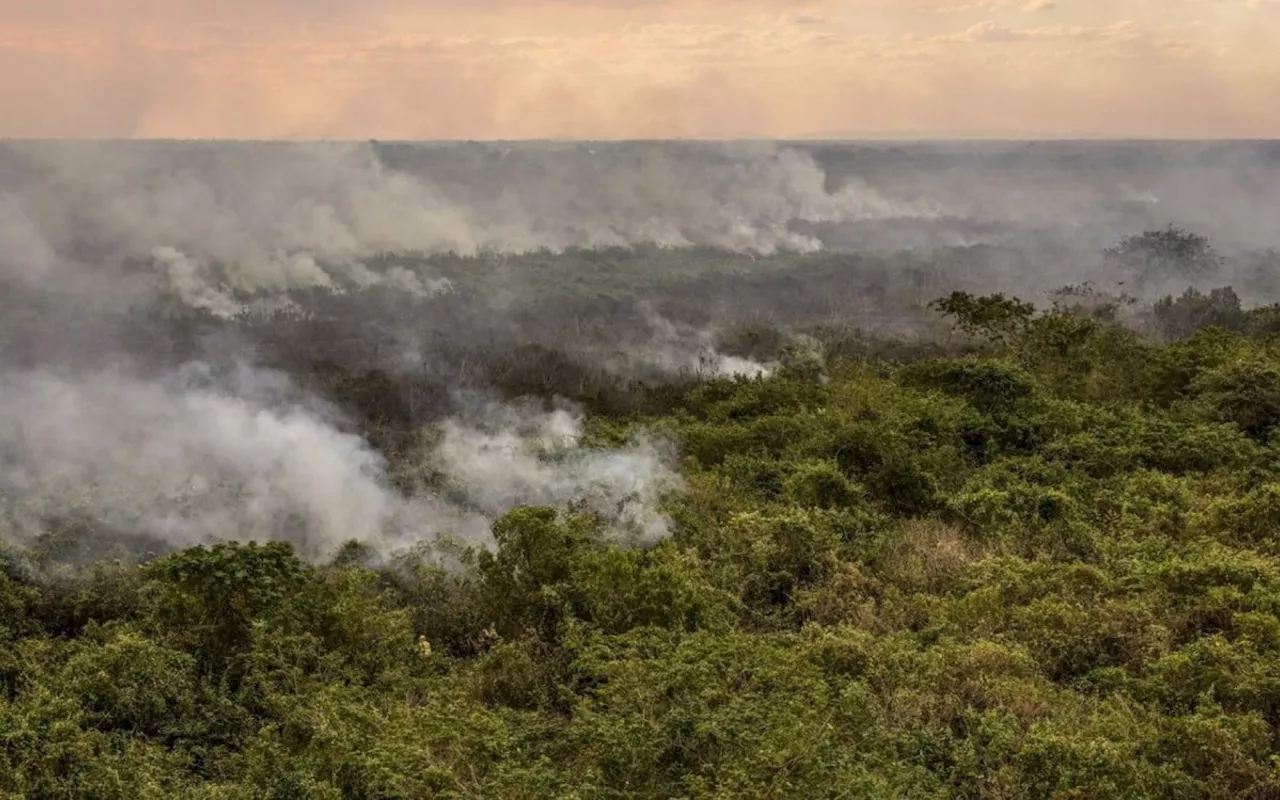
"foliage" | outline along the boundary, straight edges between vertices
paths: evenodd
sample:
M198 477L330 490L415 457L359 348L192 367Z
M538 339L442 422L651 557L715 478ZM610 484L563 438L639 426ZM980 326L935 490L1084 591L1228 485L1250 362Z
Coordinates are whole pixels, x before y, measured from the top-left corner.
M986 344L977 351L890 361L747 327L731 336L740 352L778 358L781 367L766 379L706 379L668 385L661 403L618 402L618 414L596 413L590 436L622 441L633 424L661 425L680 441L685 490L669 504L673 536L647 549L619 547L589 515L552 507L515 508L492 525L493 547L443 540L385 559L353 544L324 565L304 562L285 544L222 544L181 550L146 562L51 568L67 541L4 552L0 574L0 797L528 798L727 797L1263 798L1280 795L1280 381L1274 331L1259 312L1228 326L1200 311L1235 308L1227 294L1188 294L1163 306L1170 340L1147 341L1103 311L1064 302L1042 313L1018 299L952 294L936 307ZM372 373L348 394L378 426L408 425L378 398L389 377ZM1163 234L1126 245L1126 252L1150 249L1197 264L1197 242Z
M1189 287L1178 299L1168 296L1154 303L1153 314L1161 332L1166 338L1177 339L1188 337L1201 328L1213 326L1236 331L1245 325L1246 317L1239 298L1230 287L1211 290L1207 295Z
M932 302L931 307L954 319L959 328L969 335L979 335L993 342L1008 343L1011 338L1015 337L1031 318L1035 311L1034 305L999 294L976 297L966 292L956 291L946 297Z
M1133 274L1139 286L1158 284L1174 279L1194 279L1213 274L1221 266L1221 259L1207 238L1199 234L1170 225L1162 229L1152 230L1128 237L1104 252L1107 262L1116 269Z

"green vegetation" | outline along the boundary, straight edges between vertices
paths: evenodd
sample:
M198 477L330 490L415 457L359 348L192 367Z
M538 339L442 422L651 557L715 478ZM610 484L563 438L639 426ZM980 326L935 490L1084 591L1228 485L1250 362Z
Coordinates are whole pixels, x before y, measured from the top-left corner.
M54 567L54 543L6 555L0 575L0 798L196 798L1263 798L1280 796L1280 358L1274 308L1245 313L1222 292L1167 303L1165 339L1145 338L1114 322L1116 305L1082 304L1080 289L1045 313L1008 297L955 294L935 304L968 338L946 355L893 360L811 343L784 349L782 369L769 378L685 382L592 421L592 438L618 441L635 425L660 430L680 442L685 488L668 502L675 534L649 550L618 549L588 514L521 507L497 522L493 552L444 539L383 564L355 543L325 565L304 564L285 544L227 545L178 551L140 565L102 561L76 571Z

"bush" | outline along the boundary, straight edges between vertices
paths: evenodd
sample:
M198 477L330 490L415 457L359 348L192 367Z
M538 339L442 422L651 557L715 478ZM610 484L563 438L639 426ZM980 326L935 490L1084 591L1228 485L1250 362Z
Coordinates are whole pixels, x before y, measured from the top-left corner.
M1273 339L1257 330L1198 326L1236 306L1233 294L1188 292L1155 312L1194 333L1173 343L1150 340L1120 326L1114 303L1077 291L1046 314L1010 297L954 294L936 306L987 343L893 349L868 337L812 353L789 352L763 328L735 332L735 347L787 362L770 377L724 380L691 376L636 390L554 348L517 350L529 363L485 362L505 376L505 389L549 387L593 397L586 441L603 448L625 445L638 424L664 432L682 456L683 489L657 504L673 535L642 548L622 544L581 508L515 507L491 522L492 540L436 538L424 509L421 539L402 552L387 542L349 543L321 564L303 560L286 544L228 544L182 549L137 565L109 560L140 538L70 513L49 517L0 488L0 522L13 540L42 525L44 534L0 549L0 797L622 798L627 797L1277 797L1280 744L1280 379ZM379 424L397 489L431 497L448 490L448 480L408 455L430 435L398 428L401 408L404 374L336 371L334 392ZM921 293L950 270L1003 252L977 248L927 264L885 264L886 274L915 274ZM632 275L685 256L657 250L582 256ZM573 306L584 331L629 308L613 294ZM1177 275L1142 261L1151 281L1191 281L1185 262ZM807 264L817 273L844 270L843 257L824 255ZM458 280L478 281L465 260L452 263ZM537 254L523 257L531 275L551 266Z
M1022 401L1033 396L1035 387L1032 376L1008 362L996 360L967 359L923 362L906 368L900 377L906 384L938 389L950 395L964 399L985 414L1009 413Z
M1111 268L1133 277L1137 286L1142 288L1178 279L1192 280L1213 274L1221 267L1221 260L1206 237L1170 225L1162 229L1148 231L1128 237L1104 252L1106 263Z
M1258 359L1228 363L1201 376L1192 384L1192 391L1199 395L1210 410L1211 416L1216 420L1234 424L1248 436L1263 443L1280 423L1280 369L1274 361Z

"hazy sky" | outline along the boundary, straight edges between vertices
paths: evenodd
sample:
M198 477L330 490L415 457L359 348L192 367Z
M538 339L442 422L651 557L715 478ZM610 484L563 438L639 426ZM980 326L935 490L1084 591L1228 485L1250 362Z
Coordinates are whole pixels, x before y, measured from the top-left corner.
M626 138L839 135L979 135L996 133L1185 137L1280 137L1280 0L421 0L0 0L0 136L264 138Z

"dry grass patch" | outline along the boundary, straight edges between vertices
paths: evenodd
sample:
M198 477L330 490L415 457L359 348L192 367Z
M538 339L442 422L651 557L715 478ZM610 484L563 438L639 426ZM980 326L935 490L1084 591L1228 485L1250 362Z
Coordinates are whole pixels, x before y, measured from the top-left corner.
M944 593L953 587L970 565L988 555L984 548L955 526L936 520L907 520L900 525L898 537L890 546L881 568L882 579L905 592Z

